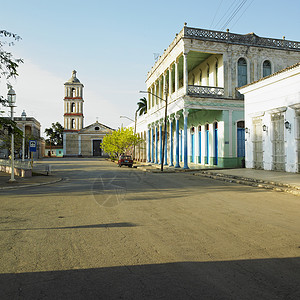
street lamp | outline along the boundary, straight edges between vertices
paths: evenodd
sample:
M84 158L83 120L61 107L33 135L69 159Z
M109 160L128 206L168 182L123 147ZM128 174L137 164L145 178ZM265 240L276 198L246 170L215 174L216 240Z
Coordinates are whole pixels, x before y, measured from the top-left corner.
M165 86L165 91L166 99L164 99L160 97L155 94L148 91L140 91L140 93L145 93L153 95L161 100L165 102L165 112L164 129L163 139L162 148L162 153L161 168L161 172L163 172L163 168L165 152L166 135L167 133L167 86Z
M23 127L23 132L22 147L22 161L24 161L25 157L25 126L26 116L27 116L25 111L24 109L21 115L22 121L24 121L23 124L24 122Z
M11 109L11 119L13 122L13 109L15 106L16 98L16 94L14 90L13 90L11 86L10 88L7 95L8 104ZM14 182L16 181L14 177L14 133L12 129L11 138L11 177L9 181L10 182Z

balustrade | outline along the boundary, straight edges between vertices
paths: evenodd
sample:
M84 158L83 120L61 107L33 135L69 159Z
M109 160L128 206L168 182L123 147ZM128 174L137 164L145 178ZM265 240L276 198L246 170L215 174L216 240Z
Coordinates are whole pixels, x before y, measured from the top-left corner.
M218 87L201 86L193 85L189 85L188 88L188 95L194 96L205 97L224 97L224 88Z

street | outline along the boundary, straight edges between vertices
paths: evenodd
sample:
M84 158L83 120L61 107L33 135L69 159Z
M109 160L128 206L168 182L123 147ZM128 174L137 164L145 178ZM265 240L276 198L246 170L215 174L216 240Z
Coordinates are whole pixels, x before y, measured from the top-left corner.
M0 270L0 299L300 299L300 198L292 195L195 176L190 173L148 173L125 167L120 168L114 163L101 159L53 159L50 163L56 176L64 177L61 182L37 187L0 191Z

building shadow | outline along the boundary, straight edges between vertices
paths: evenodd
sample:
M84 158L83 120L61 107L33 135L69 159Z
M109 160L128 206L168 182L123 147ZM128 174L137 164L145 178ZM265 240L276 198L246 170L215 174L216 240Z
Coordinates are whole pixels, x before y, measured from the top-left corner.
M24 231L43 230L56 230L75 229L87 229L106 228L111 228L130 227L134 227L138 225L132 223L126 222L122 222L118 223L98 224L71 226L55 227L39 228L14 228L4 229L0 229L0 233L2 231Z
M283 258L204 262L183 262L143 265L110 267L56 271L0 274L1 287L0 292L0 299L300 299L299 281L300 277L300 257L296 258Z

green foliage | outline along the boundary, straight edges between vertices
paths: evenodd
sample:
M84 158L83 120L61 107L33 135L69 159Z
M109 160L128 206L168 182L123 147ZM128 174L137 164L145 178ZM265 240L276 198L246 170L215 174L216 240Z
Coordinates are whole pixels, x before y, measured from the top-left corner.
M115 158L119 156L119 155L123 153L128 154L132 154L134 147L135 146L136 146L143 141L138 135L134 133L132 128L121 128L116 131L114 131L110 134L104 137L102 142L101 147L105 152L109 154L111 158Z
M46 139L46 144L48 145L53 144L51 145L62 146L63 144L63 133L64 129L62 125L58 122L54 123L51 124L53 125L49 128L46 128L45 131L46 135L50 138Z
M17 70L19 66L19 64L23 63L23 60L18 58L14 58L14 57L11 52L4 50L5 45L12 46L14 45L14 41L19 41L21 38L17 35L13 33L11 33L5 30L0 30L0 81L4 78L7 84L10 85L9 83L9 79L18 76ZM7 100L1 94L0 97L0 102L3 106L7 104ZM1 118L0 123L1 125L3 120Z
M137 103L138 107L137 112L139 113L139 117L140 116L147 113L147 101L145 97L139 99L141 100Z
M20 151L22 147L22 143L23 133L16 125L17 124L9 119L7 119L3 118L3 124L1 124L0 136L1 144L0 148L3 149L8 149L10 153L11 147L11 134L13 131L14 135L14 148L16 152Z

